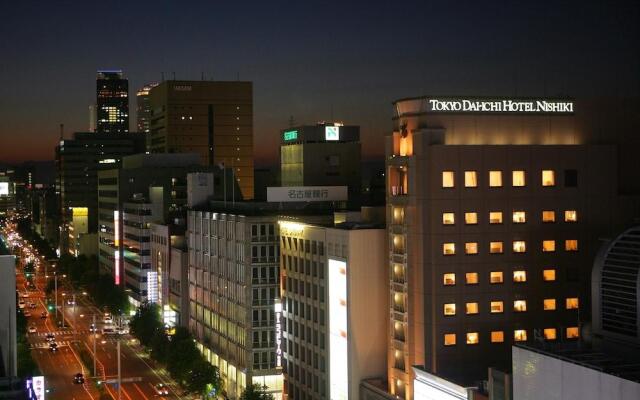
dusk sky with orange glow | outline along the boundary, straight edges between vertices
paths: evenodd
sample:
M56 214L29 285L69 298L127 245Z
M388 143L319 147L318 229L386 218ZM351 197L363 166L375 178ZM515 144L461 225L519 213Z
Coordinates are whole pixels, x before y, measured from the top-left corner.
M297 125L331 119L361 126L364 157L382 157L382 137L391 128L392 100L429 93L448 94L501 95L636 96L640 94L639 6L637 1L557 2L553 1L365 2L259 2L225 3L209 1L179 2L162 1L60 2L22 1L3 3L0 26L0 163L53 159L61 122L67 134L88 129L89 105L95 102L95 71L104 68L122 69L130 84L131 130L135 130L135 91L144 84L166 78L189 79L252 80L254 84L254 130L257 165L275 164L280 130L287 127L292 116Z

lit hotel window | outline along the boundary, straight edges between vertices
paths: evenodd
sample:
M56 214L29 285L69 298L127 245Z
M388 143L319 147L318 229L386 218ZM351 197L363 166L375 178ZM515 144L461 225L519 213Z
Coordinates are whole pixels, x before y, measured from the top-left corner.
M577 211L573 210L566 210L564 213L565 216L564 217L565 222L577 222Z
M578 240L572 239L570 240L565 240L565 250L569 252L573 252L578 251Z
M403 224L404 222L404 208L400 207L393 207L393 220L395 224Z
M556 340L557 336L556 329L554 328L545 328L543 331L544 336L545 340Z
M466 284L470 284L468 285L474 284L478 284L478 273L472 272L470 273L466 273L465 276L466 280Z
M545 252L554 252L555 250L555 240L544 240L542 243L542 251Z
M493 313L502 313L503 311L503 302L501 301L494 301L490 302L490 312Z
M443 255L454 255L455 253L455 243L444 243L443 246Z
M566 328L566 338L569 339L577 339L579 336L579 331L578 327L570 327Z
M444 345L447 346L452 346L456 344L456 334L452 333L447 333L449 334L444 334Z
M525 241L513 241L513 252L516 253L522 253L526 252L526 245Z
M499 283L503 283L503 272L501 271L492 271L494 272L490 272L490 283L495 284Z
M519 170L515 170L517 171L512 171L512 186L515 187L524 187L525 185L525 171Z
M521 341L526 341L527 339L527 334L526 330L515 330L514 333L514 341L520 342Z
M490 253L493 254L499 254L503 253L503 242L490 242Z
M555 211L547 210L546 211L542 211L542 221L545 222L555 222Z
M566 298L566 309L578 309L579 307L579 302L578 298Z
M471 303L466 303L466 314L478 314L478 303L476 302L469 302Z
M525 223L526 221L526 215L525 211L513 211L512 218L513 223Z
M543 309L546 311L556 310L556 299L544 299L543 302Z
M543 270L543 280L546 281L555 281L556 279L556 270L554 269L547 269Z
M502 187L502 171L489 171L489 186L492 187Z
M473 255L478 254L478 243L476 242L469 242L465 243L465 254L469 255Z
M456 278L455 273L445 273L443 276L443 284L448 286L455 285L456 281Z
M454 225L455 223L455 214L452 212L446 212L442 214L442 221L443 225Z
M503 220L503 217L502 212L498 211L493 211L495 212L490 212L489 218L490 224L502 224Z
M454 303L448 303L444 304L444 315L449 316L454 316L456 313L456 304Z
M526 271L522 270L516 270L518 271L513 271L513 281L517 283L526 282Z
M466 334L466 343L469 344L478 344L479 340L479 336L478 332L470 332Z
M492 331L491 334L491 342L494 343L500 343L504 342L504 332L502 331Z
M477 175L476 171L465 171L464 175L465 177L465 187L477 187Z
M453 188L454 186L454 172L452 171L443 171L442 174L442 187L445 188Z
M553 186L555 186L555 174L553 170L543 170L542 173L542 186L548 187Z
M526 300L515 300L514 303L514 311L517 312L526 312L527 309Z
M465 215L465 223L468 225L474 225L478 223L477 213L475 212L466 212Z

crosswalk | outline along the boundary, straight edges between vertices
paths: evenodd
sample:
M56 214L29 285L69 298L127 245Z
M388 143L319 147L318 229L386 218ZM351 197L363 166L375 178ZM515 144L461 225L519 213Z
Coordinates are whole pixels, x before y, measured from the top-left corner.
M76 331L72 330L59 330L61 331L47 332L39 332L32 334L31 335L31 336L38 337L45 337L50 333L56 336L74 335L75 334L80 335L92 333L88 330L80 330Z
M30 347L32 348L30 349L48 349L49 347L49 343L47 342L39 342L37 343L32 343ZM66 340L64 341L56 341L58 348L65 346L69 346L71 343L71 341Z

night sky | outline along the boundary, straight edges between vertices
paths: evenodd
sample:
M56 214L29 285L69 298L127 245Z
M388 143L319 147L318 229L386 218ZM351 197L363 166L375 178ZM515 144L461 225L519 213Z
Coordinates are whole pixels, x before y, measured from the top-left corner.
M203 76L220 80L253 80L255 149L258 166L276 162L279 129L287 127L291 116L299 124L333 119L361 126L364 156L372 158L383 154L382 138L391 126L391 103L394 99L425 94L507 95L638 96L640 92L640 1L565 2L561 1L345 1L338 2L220 1L21 1L4 1L0 7L0 162L53 159L61 122L67 134L88 129L88 106L95 101L95 70L107 68L122 68L129 79L131 100L144 83L160 80L162 70L166 78L199 79ZM131 130L135 130L135 101L131 101Z

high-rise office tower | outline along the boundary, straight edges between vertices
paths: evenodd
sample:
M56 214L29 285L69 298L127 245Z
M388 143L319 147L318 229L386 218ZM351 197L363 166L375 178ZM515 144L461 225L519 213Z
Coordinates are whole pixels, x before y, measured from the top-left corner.
M62 139L56 149L56 164L57 168L56 191L60 198L59 204L61 208L60 213L62 220L60 242L60 249L62 253L70 251L75 254L75 250L80 250L77 244L80 234L96 233L98 217L98 184L97 180L98 170L104 168L117 168L123 156L144 152L144 135L132 133L114 135L105 133L94 133L80 132L74 134L73 139ZM74 212L78 220L86 218L86 232L80 232L74 227L73 240L68 236L71 232L70 225L73 221Z
M151 126L147 141L150 153L170 153L191 152L199 154L204 165L223 165L233 169L235 179L239 185L243 199L252 199L254 190L253 173L253 106L251 82L179 81L163 81L149 92L151 112Z
M137 128L138 132L146 133L150 133L150 125L151 109L149 99L149 93L151 89L158 85L157 83L151 83L146 85L142 88L138 90L136 94L137 106Z
M629 170L620 167L620 149L614 145L622 131L613 131L604 143L601 134L603 127L582 104L571 100L419 97L394 102L393 132L386 139L387 221L390 302L389 325L388 387L391 394L406 399L414 399L412 366L423 365L425 370L464 385L486 379L488 367L510 370L511 344L538 341L578 340L578 320L588 318L591 262L599 247L599 237L635 215L619 195L621 186L629 186Z
M358 126L345 126L339 123L320 123L316 125L293 127L282 131L280 148L281 182L282 186L348 186L349 200L358 200L361 190L361 146Z
M122 70L101 70L97 71L96 88L97 99L96 106L96 131L100 133L125 133L129 132L129 117L128 80L124 78Z

